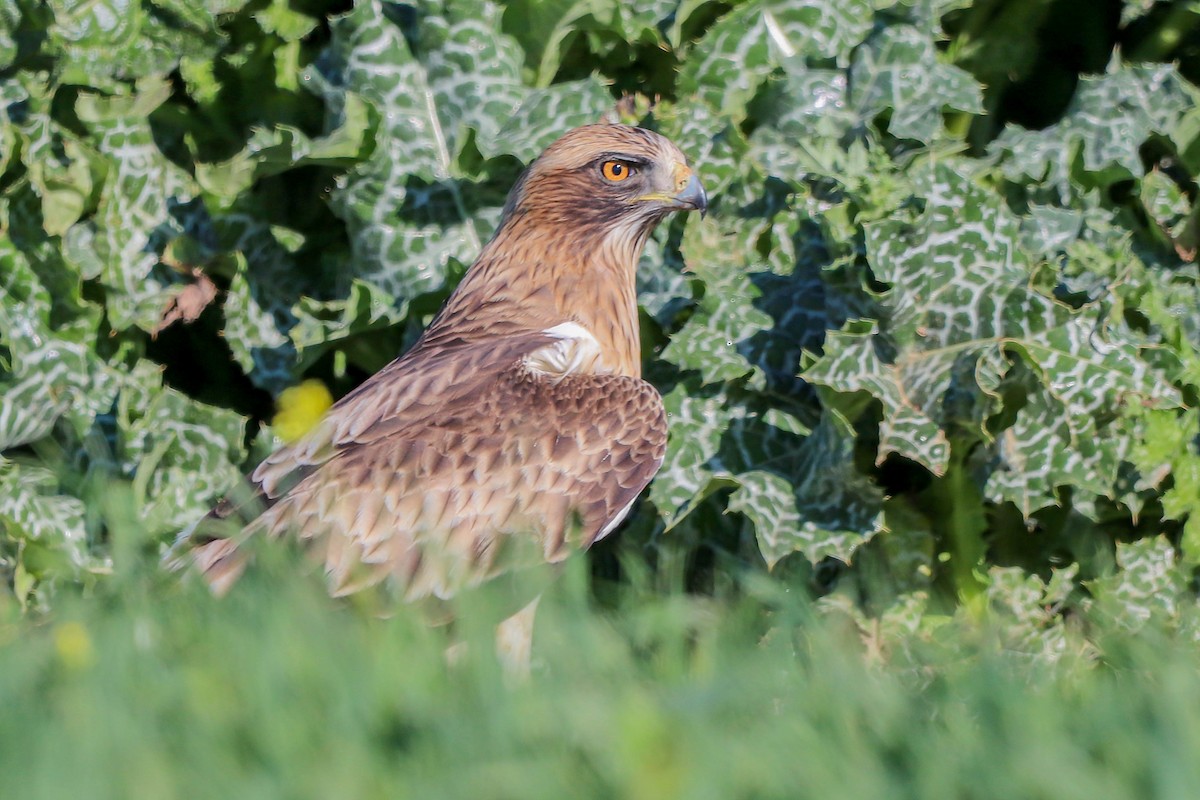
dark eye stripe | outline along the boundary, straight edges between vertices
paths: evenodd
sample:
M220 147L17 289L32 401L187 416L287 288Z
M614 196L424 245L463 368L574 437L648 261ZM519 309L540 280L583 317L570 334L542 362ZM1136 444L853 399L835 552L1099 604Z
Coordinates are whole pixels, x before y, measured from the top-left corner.
M640 170L647 167L652 163L651 160L643 157L620 153L608 153L594 160L591 165L598 168L608 161L615 161L620 162L636 170Z

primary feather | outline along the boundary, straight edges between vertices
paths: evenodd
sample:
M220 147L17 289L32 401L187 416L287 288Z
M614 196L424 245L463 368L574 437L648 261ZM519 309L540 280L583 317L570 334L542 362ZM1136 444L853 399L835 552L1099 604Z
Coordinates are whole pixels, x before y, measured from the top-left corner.
M258 532L299 536L322 562L335 593L349 592L387 580L406 598L445 597L505 570L543 561L555 562L612 531L662 464L667 432L661 397L642 379L634 270L646 240L657 223L674 210L706 208L706 196L677 147L656 133L623 125L593 125L571 131L554 143L527 169L509 196L498 230L416 346L340 400L308 435L270 455L250 476L266 509L233 538L228 526L200 525L186 536L194 560L218 589L227 586L242 569L238 541ZM237 519L237 504L223 501L205 520Z

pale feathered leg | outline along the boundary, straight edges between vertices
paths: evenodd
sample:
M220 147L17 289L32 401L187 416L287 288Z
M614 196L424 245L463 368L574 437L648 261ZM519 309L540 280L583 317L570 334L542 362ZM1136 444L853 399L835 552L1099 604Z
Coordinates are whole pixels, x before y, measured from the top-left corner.
M530 673L532 641L536 611L541 594L518 612L499 623L496 630L496 648L498 659L508 675L519 680L527 679Z

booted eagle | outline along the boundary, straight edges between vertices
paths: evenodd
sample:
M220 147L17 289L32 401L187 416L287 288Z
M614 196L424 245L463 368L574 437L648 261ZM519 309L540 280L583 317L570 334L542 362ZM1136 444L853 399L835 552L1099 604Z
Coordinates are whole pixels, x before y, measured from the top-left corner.
M226 499L183 539L191 557L219 592L235 579L243 566L237 544L251 534L295 535L324 567L335 595L386 582L404 599L445 598L507 570L534 563L555 562L607 535L618 525L663 462L668 427L659 393L641 377L635 270L645 242L658 223L675 210L707 210L704 190L676 145L654 132L622 125L589 125L566 133L529 166L510 193L494 236L416 345L336 403L309 434L269 456L250 476L263 512L242 528L244 509Z

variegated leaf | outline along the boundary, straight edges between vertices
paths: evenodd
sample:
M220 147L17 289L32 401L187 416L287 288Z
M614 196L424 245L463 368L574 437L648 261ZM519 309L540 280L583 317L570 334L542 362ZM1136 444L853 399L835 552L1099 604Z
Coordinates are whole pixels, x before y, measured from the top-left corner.
M202 404L162 384L161 373L144 361L128 375L121 376L115 419L118 463L123 473L131 478L141 507L140 515L148 530L161 534L179 530L207 512L214 500L234 485L241 475L240 464L244 457L244 418L232 411Z
M500 9L490 1L424 5L419 14L389 15L378 0L371 0L336 21L333 41L320 70L309 74L330 102L338 105L345 90L356 92L375 106L380 116L373 155L342 180L333 197L335 211L347 221L352 244L352 275L369 282L401 302L441 286L450 260L469 264L493 229L508 186L500 192L475 183L476 176L460 161L469 140L484 155L512 154L526 159L560 132L580 123L599 119L602 96L593 80L534 92L521 82L521 52L515 41L500 31ZM537 126L532 136L518 128L522 125Z
M892 287L881 299L879 326L851 325L826 341L824 357L805 373L805 379L845 392L867 392L881 400L885 412L880 432L880 459L893 451L940 474L949 458L948 433L961 424L985 438L984 419L1000 409L1001 381L1014 357L1022 359L1033 379L1013 426L998 437L998 462L988 485L994 497L1014 500L1028 514L1054 502L1054 486L1078 486L1084 496L1110 493L1122 455L1116 448L1104 445L1096 424L1132 398L1178 403L1178 394L1140 359L1137 341L1087 311L1075 312L1035 292L1029 285L1032 260L1022 247L1019 223L996 198L945 163L934 167L924 187L925 211L911 226L894 220L867 227L868 254L875 276Z
M1117 573L1092 581L1089 587L1096 596L1098 609L1109 620L1132 629L1139 629L1152 620L1162 623L1176 621L1184 604L1193 604L1184 574L1175 568L1176 558L1170 543L1163 537L1154 537L1117 545L1117 559L1120 569Z
M87 560L84 504L76 498L58 493L59 481L52 471L38 467L18 464L0 457L0 533L11 540L27 540L65 555L77 567L83 565Z
M81 95L75 111L92 132L98 151L107 164L107 177L100 204L94 217L71 228L64 237L68 256L82 265L94 260L99 270L99 277L107 290L107 307L114 326L121 328L133 326L153 330L166 303L181 287L180 280L159 263L159 253L169 239L186 232L189 220L180 217L179 209L193 199L198 189L190 176L160 151L147 117L170 96L171 84L159 79L146 80L133 95L106 97L94 94Z
M745 115L747 105L773 70L790 59L837 60L844 66L853 47L862 41L871 30L872 12L871 3L863 0L839 3L822 0L757 0L739 7L721 19L693 49L681 78L683 92L697 95L723 114L739 122Z
M940 111L947 108L970 113L983 113L981 88L968 73L957 67L939 62L931 33L907 26L893 25L878 32L857 52L850 74L850 101L860 118L868 119L885 110L890 110L889 132L898 137L928 142L933 140L941 127Z
M1068 191L1077 151L1082 170L1092 174L1103 184L1144 173L1139 148L1154 133L1170 134L1181 112L1195 102L1173 65L1145 65L1117 68L1102 76L1083 76L1064 117L1052 126L1040 131L1028 131L1012 125L991 146L992 152L1003 156L1002 167L1009 179L1018 180L1024 176L1047 181L1063 195Z
M761 411L742 404L723 393L707 394L682 384L666 397L670 435L664 467L651 485L650 497L671 526L695 508L704 498L721 487L734 487L728 509L745 514L753 525L764 557L771 564L797 550L812 560L831 555L847 560L857 546L880 529L882 496L870 480L856 471L853 457L854 433L836 414L826 414L811 433L795 417L775 410Z
M128 80L168 74L184 56L203 57L215 51L222 39L214 23L214 11L234 12L245 3L229 0L203 4L211 8L196 8L201 4L139 0L53 0L50 5L55 20L49 31L51 45L62 54L65 82L96 86L103 86L113 80ZM187 25L170 24L171 17L160 13L158 6L174 6L170 11L191 23Z

